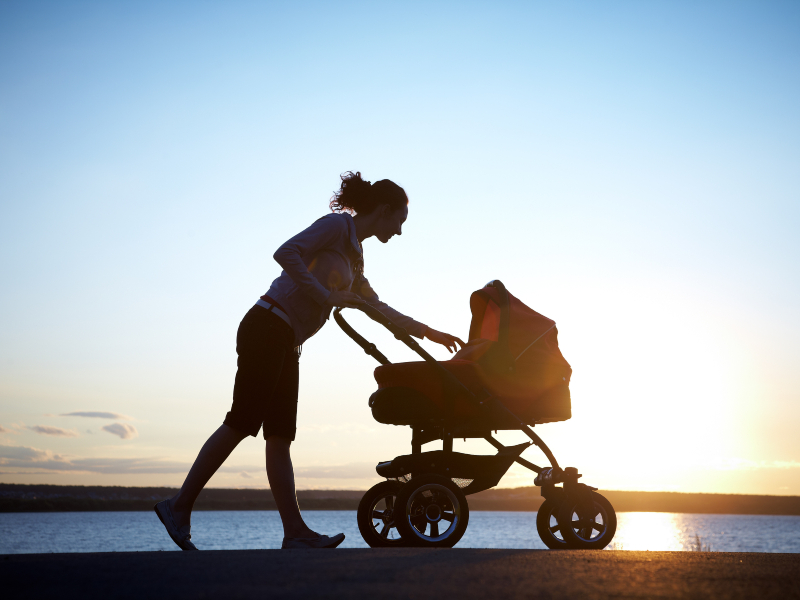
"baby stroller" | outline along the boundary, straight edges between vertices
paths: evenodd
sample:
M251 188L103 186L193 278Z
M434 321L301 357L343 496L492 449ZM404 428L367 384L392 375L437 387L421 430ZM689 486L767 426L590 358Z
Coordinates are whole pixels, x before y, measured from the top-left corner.
M571 369L558 348L555 322L537 313L509 293L500 281L494 280L470 296L472 318L468 342L450 361L436 361L411 336L376 309L366 304L359 308L422 357L423 361L393 364L344 320L340 307L333 312L337 324L366 352L382 364L373 373L379 388L368 400L374 417L380 423L412 427L411 453L377 464L377 474L387 479L368 490L361 500L357 514L359 530L370 547L452 547L464 536L470 516L466 496L495 486L515 461L537 474L533 484L539 486L545 499L536 516L538 534L549 549L601 549L608 545L616 532L616 516L612 505L591 486L577 482L581 476L575 468L561 469L549 448L531 428L537 424L567 420L572 416L569 387ZM470 455L452 451L454 438L483 438L498 451L493 455ZM522 430L532 441L507 447L492 437L492 430ZM523 451L536 444L551 464L544 469L520 457ZM423 452L423 444L442 439L443 449Z

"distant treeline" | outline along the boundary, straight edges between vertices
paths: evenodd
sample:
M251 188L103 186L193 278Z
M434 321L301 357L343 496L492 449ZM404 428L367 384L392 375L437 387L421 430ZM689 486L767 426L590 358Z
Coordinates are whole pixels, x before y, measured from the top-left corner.
M151 510L154 503L176 494L176 488L158 487L76 486L0 484L0 512L128 511ZM777 496L698 494L666 492L642 492L600 491L607 497L618 512L662 512L708 514L791 515L800 515L800 496ZM277 510L270 489L220 489L210 488L202 491L194 510ZM509 489L492 489L469 496L470 510L505 511L536 511L543 500L538 487L524 487ZM355 510L364 491L343 490L307 490L298 492L299 505L305 510Z

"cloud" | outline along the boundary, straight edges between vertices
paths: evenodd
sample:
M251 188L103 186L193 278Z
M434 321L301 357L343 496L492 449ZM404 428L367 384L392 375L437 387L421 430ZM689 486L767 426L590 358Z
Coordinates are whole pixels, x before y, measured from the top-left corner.
M51 451L28 447L4 445L0 444L0 466L7 468L37 469L39 473L47 472L54 473L59 472L63 473L86 472L104 474L165 474L186 473L190 467L189 463L152 458L78 458L55 454ZM12 472L4 469L3 473L8 474Z
M64 429L63 428L48 426L34 425L36 426L28 426L27 429L43 435L66 437L78 437L79 435L77 431Z
M101 428L103 430L119 437L122 439L132 439L138 436L138 432L134 426L127 424L114 423L112 424L106 425Z
M375 467L375 463L351 463L343 465L322 466L298 467L294 469L295 476L299 478L342 479L364 479L376 477Z
M117 413L97 411L77 411L79 412L64 413L58 416L67 417L80 417L95 418L112 419L131 420L132 418L128 416Z
M243 471L238 475L243 478L251 479L254 477L248 473L244 471Z
M49 451L29 447L19 446L12 446L0 445L0 464L7 464L11 461L25 461L29 464L31 462L39 462L51 459L58 456Z
M710 462L709 466L714 469L719 470L728 471L732 470L737 471L744 471L768 469L800 469L800 462L794 460L756 461L745 459L728 457L724 459Z
M340 433L370 433L375 432L378 428L373 426L369 426L362 423L349 423L327 424L310 424L299 426L297 430L319 433L339 432Z
M294 466L295 478L322 479L371 479L376 477L375 463L353 463L338 465ZM264 473L264 465L243 465L223 465L218 472L236 474L244 477L243 473Z
M0 426L0 433L20 434L21 433L28 428L24 424L18 423L14 423L10 425L10 428L7 428Z

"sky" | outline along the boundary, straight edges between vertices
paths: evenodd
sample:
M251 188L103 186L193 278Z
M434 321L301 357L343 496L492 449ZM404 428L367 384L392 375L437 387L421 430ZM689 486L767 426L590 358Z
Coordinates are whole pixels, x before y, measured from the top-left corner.
M558 322L560 348L572 367L572 420L535 427L563 466L578 466L585 482L602 489L800 495L800 110L800 5L794 2L282 2L0 2L0 482L100 485L180 485L197 452L231 407L237 324L280 271L271 254L287 239L324 214L342 172L359 169L368 180L391 179L406 188L411 203L403 234L384 245L373 238L365 242L365 272L384 302L436 329L467 337L470 293L496 278L528 305ZM380 425L370 415L374 363L332 321L303 346L297 439L292 448L298 488L365 489L379 480L374 465L410 451L410 428ZM218 487L266 487L263 438L247 438L208 485ZM416 360L415 355L359 313L349 320L393 361ZM533 474L515 465L499 484L506 487L532 485ZM456 451L490 454L488 443L456 441ZM500 431L503 443L525 442L522 432ZM424 347L444 361L448 351L425 340ZM546 465L543 455L531 448L523 457Z

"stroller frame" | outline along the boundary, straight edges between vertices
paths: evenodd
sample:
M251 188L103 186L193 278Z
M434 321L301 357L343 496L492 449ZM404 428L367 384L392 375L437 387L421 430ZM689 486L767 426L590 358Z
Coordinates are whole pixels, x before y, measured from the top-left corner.
M473 393L456 377L420 346L414 338L375 307L364 304L357 308L390 331L394 336L436 369L444 384L445 396L443 415L439 422L425 427L412 425L411 453L377 465L376 472L387 480L407 486L415 478L432 476L453 481L464 496L494 487L514 462L537 474L533 484L540 487L546 500L539 512L545 509L548 522L537 527L544 542L549 548L580 548L603 547L609 543L616 527L616 519L610 504L601 511L595 510L598 497L607 503L591 486L577 482L581 476L576 468L561 469L551 450L530 426L484 389L480 397ZM514 446L506 446L492 436L492 430L458 424L454 416L454 399L457 393L466 397L481 414L500 411L509 417L531 441ZM452 547L464 532L455 539L438 539L445 536L422 536L406 535L410 528L397 526L403 538L395 544L381 543L362 527L362 516L367 520L375 511L373 506L358 509L371 514L359 516L359 526L367 542L372 546L405 545L425 546L430 545ZM367 353L383 365L392 364L376 347L357 332L342 316L342 308L335 308L334 318L340 328ZM453 438L483 438L498 451L496 455L471 455L453 452ZM498 279L488 283L500 293L500 344L507 333L509 318L509 298L505 287ZM550 463L550 467L541 467L521 457L522 452L533 445L538 446ZM389 515L384 514L385 531L393 522L393 501L384 499ZM422 445L439 439L443 441L442 450L423 452ZM595 535L595 530L600 531L596 518L599 514L603 522L601 535ZM400 501L406 500L399 491L395 496ZM365 496L362 505L370 494L371 490Z

